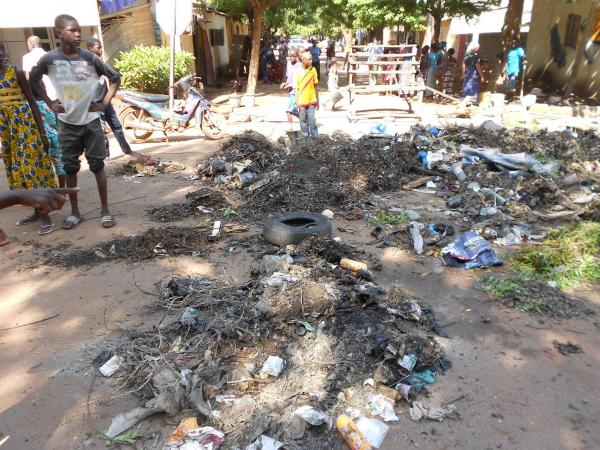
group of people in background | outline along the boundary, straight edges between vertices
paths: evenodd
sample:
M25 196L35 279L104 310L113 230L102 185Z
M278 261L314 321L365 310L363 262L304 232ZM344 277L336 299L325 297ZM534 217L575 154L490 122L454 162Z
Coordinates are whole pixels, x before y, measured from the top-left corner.
M421 49L421 53L419 63L419 74L425 81L425 85L449 95L453 96L455 92L456 77L458 68L455 56L455 48L446 49L445 41L441 43L434 43L430 46L425 46ZM425 92L425 97L433 97L434 93L429 90Z
M409 46L396 50L392 47L386 48L375 38L366 47L369 62L379 61L388 62L385 66L383 82L389 85L409 85L414 81L413 58L419 57L417 75L423 79L426 86L450 96L455 96L458 76L463 81L461 95L468 102L478 103L481 86L484 82L479 44L473 42L467 47L461 69L454 48L446 49L445 42L424 46L416 56L412 54L414 47ZM291 130L293 115L299 116L303 138L318 137L314 111L319 108L318 94L309 96L308 102L301 94L306 89L316 92L316 87L321 79L320 60L321 51L318 47L315 40L311 40L311 47L288 48L285 39L281 38L279 48L280 63L285 62L285 80L281 86L288 91L288 105L287 112L288 122ZM515 38L505 58L504 75L508 94L514 93L526 54ZM338 70L335 52L335 41L331 40L326 49L326 66L328 91L333 94L338 90ZM369 77L370 84L378 84L378 70L370 70ZM304 75L311 81L310 88L301 83L300 91L296 81L305 79ZM432 90L426 90L424 96L428 99L433 99L436 93ZM395 55L398 50L401 55Z
M443 44L434 43L431 47L425 45L421 50L419 65L419 74L425 81L425 85L449 95L455 95L456 76L459 72L458 62L454 55L456 51L452 48L446 51ZM482 66L482 59L480 55L480 45L476 42L471 42L466 49L461 74L463 82L461 96L468 102L478 103L481 85L485 82ZM511 46L504 59L505 63L503 71L506 91L510 99L515 93L518 79L523 72L523 65L525 61L525 52L518 39L512 39ZM425 96L430 98L435 94L431 91L426 91Z
M41 47L39 37L31 36L27 41L29 52L23 58L23 68L9 64L5 45L0 41L0 140L9 188L13 193L3 194L3 206L18 203L35 207L33 213L16 224L21 225L40 222L39 234L50 234L55 228L48 213L53 209L59 209L64 202L62 195L69 194L71 212L64 220L62 229L74 229L83 219L79 207L77 189L81 155L85 155L90 169L95 177L100 198L101 227L111 228L117 223L108 208L108 192L104 161L108 156L108 146L101 119L105 119L113 130L124 153L132 153L124 136L121 125L111 103L120 83L120 75L101 60L102 48L100 41L93 38L87 42L88 50L81 50L81 29L75 17L64 14L55 18L55 29L61 43L58 48L47 52ZM9 243L8 236L0 229L0 246Z

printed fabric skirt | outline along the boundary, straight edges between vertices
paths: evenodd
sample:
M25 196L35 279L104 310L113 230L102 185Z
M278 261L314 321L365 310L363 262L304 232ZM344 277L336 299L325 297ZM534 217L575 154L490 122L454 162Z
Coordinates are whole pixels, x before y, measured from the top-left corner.
M467 69L467 70L465 75L462 96L464 98L468 96L472 98L476 103L479 97L480 83L480 78L476 68L475 67L471 67Z
M50 144L49 154L55 169L57 176L66 176L66 172L64 170L64 165L62 161L62 150L58 138L56 114L51 110L43 100L37 100L36 102L40 111L44 123L44 127Z

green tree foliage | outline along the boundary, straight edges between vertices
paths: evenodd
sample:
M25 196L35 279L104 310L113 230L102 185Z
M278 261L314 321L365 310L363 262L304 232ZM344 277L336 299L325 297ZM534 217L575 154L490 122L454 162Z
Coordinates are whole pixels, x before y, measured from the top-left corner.
M441 22L444 17L452 17L463 16L467 18L472 18L500 4L500 0L416 0L417 5L424 15L429 9L434 19L434 32L433 41L439 41L441 26Z
M238 19L242 19L246 18L247 20L252 21L252 12L253 14L252 3L248 0L208 0L205 5L219 11L224 12L233 17Z
M169 48L153 46L147 47L140 45L127 52L122 52L114 63L114 67L120 72L122 78L121 85L123 88L136 90L148 93L154 93L167 94L169 86L169 59L170 53ZM177 80L190 72L190 67L194 60L193 54L187 52L177 52L175 56L175 79Z

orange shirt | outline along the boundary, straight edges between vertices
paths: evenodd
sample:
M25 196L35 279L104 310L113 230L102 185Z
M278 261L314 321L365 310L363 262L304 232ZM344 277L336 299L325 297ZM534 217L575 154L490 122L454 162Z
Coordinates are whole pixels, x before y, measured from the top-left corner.
M297 93L296 96L296 100L297 106L302 107L317 105L317 99L316 86L318 83L317 73L315 68L312 66L307 69L298 72L295 77L295 85Z

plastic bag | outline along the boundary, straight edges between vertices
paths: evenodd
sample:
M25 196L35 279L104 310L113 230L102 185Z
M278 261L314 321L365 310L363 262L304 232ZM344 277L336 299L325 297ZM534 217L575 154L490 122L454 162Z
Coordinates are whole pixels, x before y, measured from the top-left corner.
M487 241L477 233L471 230L466 232L461 235L452 243L442 249L442 261L448 266L462 268L466 270L486 267L503 265L503 261L498 258Z

